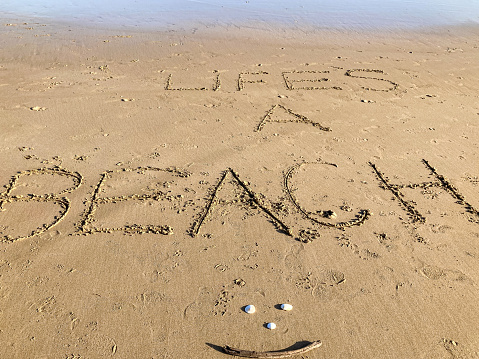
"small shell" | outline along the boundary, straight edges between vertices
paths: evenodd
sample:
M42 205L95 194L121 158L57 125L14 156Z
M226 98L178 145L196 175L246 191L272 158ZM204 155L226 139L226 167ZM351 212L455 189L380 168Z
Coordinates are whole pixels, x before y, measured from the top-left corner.
M293 308L294 307L290 304L281 304L281 309L285 311L291 311Z
M254 305L247 305L244 309L245 312L249 314L251 314L255 313L256 310Z
M271 330L277 329L276 328L276 324L272 322L268 323L267 323L266 327Z

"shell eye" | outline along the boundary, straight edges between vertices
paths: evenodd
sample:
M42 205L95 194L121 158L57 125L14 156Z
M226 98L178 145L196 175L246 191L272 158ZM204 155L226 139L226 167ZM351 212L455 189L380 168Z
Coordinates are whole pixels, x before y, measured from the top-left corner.
M244 309L245 312L249 314L251 314L255 313L256 309L254 305L247 305Z
M272 322L268 323L267 323L266 327L271 330L277 329L276 328L276 324Z
M281 304L281 306L280 306L282 310L287 311L291 311L293 308L294 307L290 304L288 304L284 303L286 304Z

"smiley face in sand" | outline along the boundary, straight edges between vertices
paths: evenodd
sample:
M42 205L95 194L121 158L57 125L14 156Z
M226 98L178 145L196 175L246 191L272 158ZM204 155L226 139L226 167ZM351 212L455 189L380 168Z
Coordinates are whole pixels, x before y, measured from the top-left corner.
M224 352L227 354L240 357L255 358L283 358L303 354L321 346L322 342L320 340L316 340L300 347L294 346L276 351L262 351L264 352L240 349L231 347L227 345L223 347ZM294 309L292 305L288 303L275 306L275 307L284 311L291 311ZM250 304L243 308L244 312L248 314L253 314L257 311L254 305ZM274 330L278 327L274 322L270 322L264 325L267 329Z

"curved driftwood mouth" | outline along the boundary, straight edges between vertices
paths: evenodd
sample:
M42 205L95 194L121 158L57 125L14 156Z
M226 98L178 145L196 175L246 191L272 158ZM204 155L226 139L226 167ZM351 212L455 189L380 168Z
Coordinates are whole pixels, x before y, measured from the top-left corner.
M317 340L300 348L294 349L284 349L276 351L267 351L263 352L243 350L241 349L233 348L227 345L223 347L223 351L227 354L240 357L253 358L284 358L305 353L316 348L320 347L323 343L319 340Z

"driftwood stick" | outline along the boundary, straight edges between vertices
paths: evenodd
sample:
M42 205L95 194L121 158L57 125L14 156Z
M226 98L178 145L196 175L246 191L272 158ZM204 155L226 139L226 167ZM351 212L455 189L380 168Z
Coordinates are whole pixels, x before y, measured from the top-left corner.
M227 346L227 345L223 347L224 352L227 354L240 357L253 358L283 358L290 357L296 355L300 355L319 347L322 345L322 341L318 340L298 349L291 350L269 351L261 352L238 349Z

